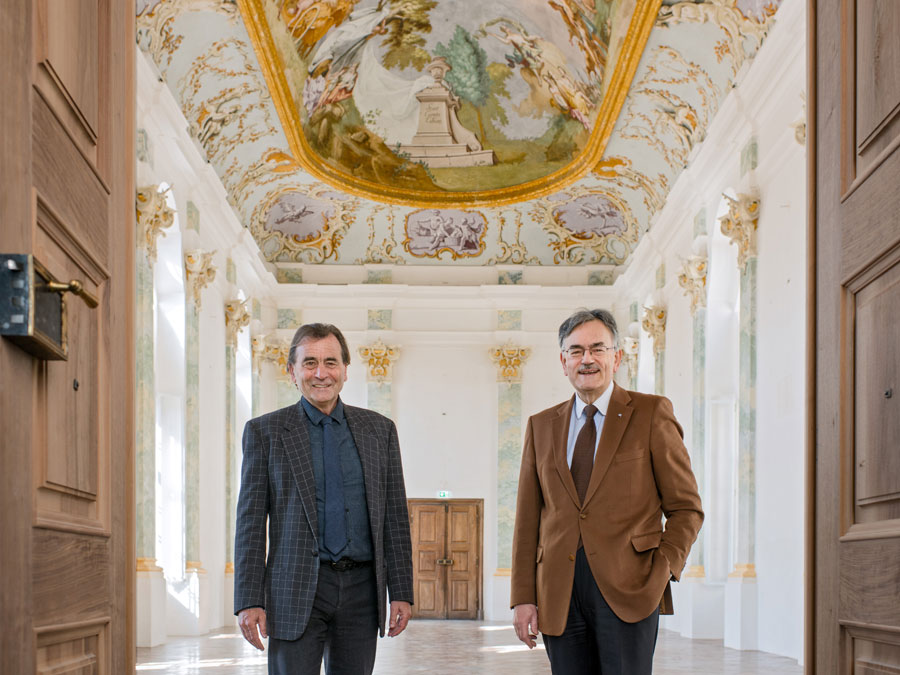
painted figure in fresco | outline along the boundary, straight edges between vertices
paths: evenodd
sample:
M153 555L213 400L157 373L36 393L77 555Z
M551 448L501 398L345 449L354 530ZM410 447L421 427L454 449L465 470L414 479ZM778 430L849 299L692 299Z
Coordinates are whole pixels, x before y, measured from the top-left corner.
M582 4L576 0L549 0L548 5L558 11L569 30L571 43L579 47L585 57L587 71L599 80L602 76L607 59L607 46L602 40L592 19L586 15Z
M288 373L303 397L296 404L250 420L244 429L241 485L236 518L234 604L244 638L259 650L265 649L260 636L268 638L268 672L272 675L319 675L323 659L327 675L364 675L373 671L378 633L396 636L407 627L413 596L410 526L397 432L393 421L375 412L343 404L339 395L345 381L350 358L347 343L339 329L329 324L305 324L296 331L288 354Z
M554 675L650 675L660 613L671 613L670 581L678 579L704 518L697 486L671 402L664 397L627 391L612 382L621 360L616 322L607 310L578 310L559 327L561 368L576 392L571 399L530 417L527 425L518 488L511 570L511 604L514 608L514 625L518 638L532 649L540 631Z
M387 6L356 8L345 21L331 30L317 47L309 63L304 105L311 116L318 106L352 97L359 112L379 134L387 145L409 144L417 129L418 103L415 95L433 82L429 75L423 75L413 80L404 79L390 72L382 65L376 52L374 37L386 34L389 23L399 18L391 14ZM324 92L314 103L309 99L319 91ZM330 91L339 92L340 97L328 95Z

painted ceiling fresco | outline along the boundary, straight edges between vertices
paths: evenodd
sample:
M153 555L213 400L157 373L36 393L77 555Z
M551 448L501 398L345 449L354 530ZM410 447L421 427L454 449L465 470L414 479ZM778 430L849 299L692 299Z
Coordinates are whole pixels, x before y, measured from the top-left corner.
M195 138L220 177L236 214L257 240L265 258L276 264L621 265L626 262L705 132L743 64L753 57L773 23L779 0L686 0L499 0L491 3L451 0L137 0L138 40L179 102Z

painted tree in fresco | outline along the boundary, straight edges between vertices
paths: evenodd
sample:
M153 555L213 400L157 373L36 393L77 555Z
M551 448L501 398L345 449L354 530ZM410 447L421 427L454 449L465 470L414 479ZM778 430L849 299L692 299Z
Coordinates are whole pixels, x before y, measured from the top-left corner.
M481 144L486 147L485 131L482 116L482 109L488 101L491 91L491 78L488 72L488 62L486 53L471 34L461 26L457 25L454 34L446 46L439 42L435 48L435 54L444 57L450 64L452 69L447 73L444 79L450 86L453 92L463 100L469 102L477 111Z
M383 60L384 67L388 69L412 67L420 71L430 62L431 56L423 47L425 43L422 33L431 33L432 28L428 14L437 4L436 0L390 0L390 17L386 25L387 35L381 44L387 48ZM384 0L377 6L380 10Z

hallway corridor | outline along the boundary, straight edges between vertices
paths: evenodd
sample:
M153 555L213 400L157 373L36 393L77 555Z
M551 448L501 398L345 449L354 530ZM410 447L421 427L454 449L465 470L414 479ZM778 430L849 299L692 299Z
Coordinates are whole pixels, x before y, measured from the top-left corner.
M408 673L427 673L433 675L542 675L551 672L544 653L530 653L517 641L510 625L465 621L418 621L412 623L406 633L395 639L380 640L375 675L398 675ZM160 647L138 650L138 673L182 675L263 675L266 671L266 655L257 652L243 640L237 630L228 628L200 638L175 638ZM693 674L716 675L802 675L803 669L793 660L758 652L742 652L724 648L720 641L688 640L670 631L661 631L655 658L655 675L682 675Z

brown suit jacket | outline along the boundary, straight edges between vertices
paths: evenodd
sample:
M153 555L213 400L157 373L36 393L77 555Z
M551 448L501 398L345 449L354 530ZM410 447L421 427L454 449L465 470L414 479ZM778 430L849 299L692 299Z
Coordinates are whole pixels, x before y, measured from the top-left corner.
M539 629L549 635L561 635L565 628L573 584L575 554L580 534L591 571L601 593L616 615L626 622L636 622L648 617L667 595L670 578L678 579L703 520L700 499L680 425L676 421L670 401L664 397L627 391L615 384L601 434L584 506L580 504L566 459L567 436L574 398L530 417L526 431L519 482L512 557L511 605L537 604ZM662 514L667 518L663 530Z

